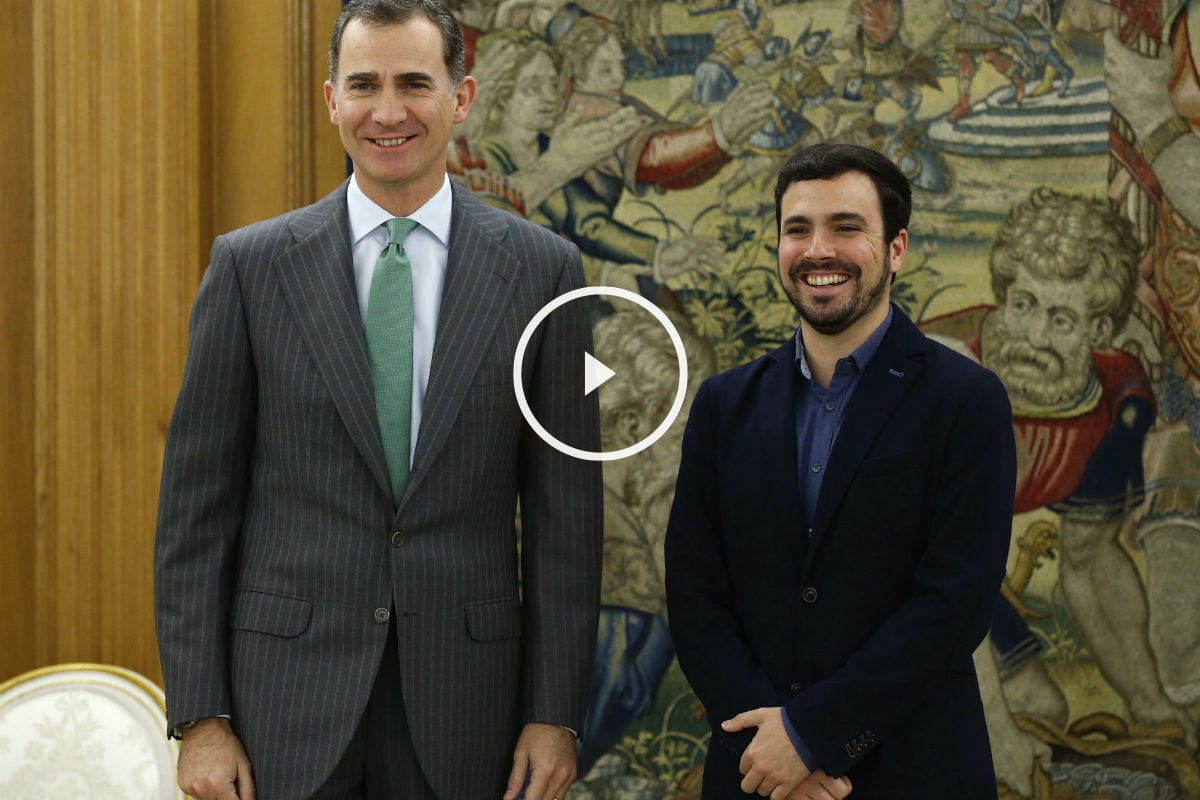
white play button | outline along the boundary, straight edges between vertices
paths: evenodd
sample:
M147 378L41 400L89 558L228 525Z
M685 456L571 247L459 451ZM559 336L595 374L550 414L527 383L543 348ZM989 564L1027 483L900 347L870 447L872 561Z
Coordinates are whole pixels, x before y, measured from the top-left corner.
M614 376L615 372L593 356L585 351L584 356L585 360L584 369L584 395L586 396Z
M532 430L547 444L565 455L589 461L611 461L631 456L651 446L665 434L678 416L684 403L687 385L687 361L682 339L665 313L647 299L626 289L608 286L576 288L554 298L535 313L520 336L515 349L513 361L513 387L519 409ZM678 367L678 386L673 402L665 417L654 430L638 442L614 451L590 451L579 449L559 440L542 425L533 413L525 393L523 367L526 350L535 332L550 314L567 303L591 296L611 296L634 303L653 316L666 331L675 351ZM585 350L584 355L584 388L585 396L617 374Z

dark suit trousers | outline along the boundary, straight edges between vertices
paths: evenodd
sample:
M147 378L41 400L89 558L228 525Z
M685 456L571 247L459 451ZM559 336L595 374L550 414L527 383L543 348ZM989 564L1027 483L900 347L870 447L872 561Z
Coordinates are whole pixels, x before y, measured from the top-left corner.
M378 673L364 714L345 753L329 778L309 800L392 800L399 797L408 800L438 800L424 776L418 761L407 721L402 694L394 614Z

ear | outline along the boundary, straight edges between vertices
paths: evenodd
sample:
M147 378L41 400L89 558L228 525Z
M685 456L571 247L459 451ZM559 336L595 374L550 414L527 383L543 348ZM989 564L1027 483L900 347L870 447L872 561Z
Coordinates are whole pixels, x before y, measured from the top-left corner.
M908 234L907 229L901 229L893 240L888 244L889 254L889 271L894 275L900 271L907 251L908 239Z
M1089 341L1092 350L1101 350L1107 348L1112 342L1114 334L1114 327L1112 318L1106 315L1092 318L1089 323Z
M459 83L455 95L454 123L461 123L466 120L468 112L476 97L477 87L476 80L468 74Z
M324 98L329 112L331 124L337 125L339 121L339 115L336 103L336 98L334 88L331 82L327 80L323 86Z

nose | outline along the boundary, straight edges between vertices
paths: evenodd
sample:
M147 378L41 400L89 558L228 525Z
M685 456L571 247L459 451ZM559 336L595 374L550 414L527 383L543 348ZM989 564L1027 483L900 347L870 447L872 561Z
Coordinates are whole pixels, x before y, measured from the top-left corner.
M832 235L820 229L815 229L811 234L805 249L805 257L814 260L825 260L833 258L836 252Z
M1046 316L1041 314L1033 314L1027 321L1025 326L1026 338L1029 344L1038 349L1045 349L1049 342L1047 335L1048 325L1048 320Z
M407 116L407 107L402 97L385 91L380 97L373 109L373 121L385 127L390 127L404 121Z

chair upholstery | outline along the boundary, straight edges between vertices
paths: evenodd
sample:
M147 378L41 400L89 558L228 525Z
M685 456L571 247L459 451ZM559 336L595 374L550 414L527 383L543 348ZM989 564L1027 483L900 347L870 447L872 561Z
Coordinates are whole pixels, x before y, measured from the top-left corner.
M95 800L175 800L186 797L176 788L175 773L177 743L167 738L163 694L159 687L141 675L124 668L98 664L66 664L30 671L0 685L0 798L7 800L73 800L86 797Z

